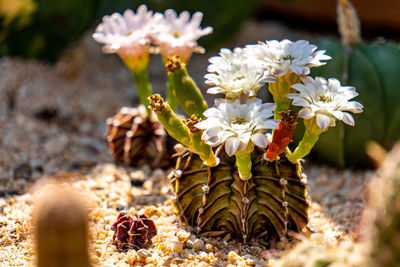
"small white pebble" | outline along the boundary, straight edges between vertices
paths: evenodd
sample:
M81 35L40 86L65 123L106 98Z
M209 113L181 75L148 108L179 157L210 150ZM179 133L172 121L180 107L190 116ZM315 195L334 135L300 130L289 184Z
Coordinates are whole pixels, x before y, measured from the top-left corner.
M206 244L206 246L205 247L208 252L212 252L213 250L213 246L210 244Z
M144 249L141 249L137 251L137 255L141 258L143 258L143 259L151 256L151 254L148 250Z
M235 263L238 259L239 257L240 256L233 251L230 251L227 256L227 260L232 263Z
M185 242L189 240L191 235L189 232L183 231L179 231L177 234L178 239L183 242Z
M189 240L186 242L186 247L191 248L193 248L193 241Z
M181 241L176 241L174 244L173 248L174 252L179 253L181 253L183 251L184 247L184 243Z
M197 257L199 260L204 261L208 261L209 259L208 254L205 252L200 252L198 256Z
M198 250L202 250L204 246L204 241L200 239L196 239L193 243L193 249Z

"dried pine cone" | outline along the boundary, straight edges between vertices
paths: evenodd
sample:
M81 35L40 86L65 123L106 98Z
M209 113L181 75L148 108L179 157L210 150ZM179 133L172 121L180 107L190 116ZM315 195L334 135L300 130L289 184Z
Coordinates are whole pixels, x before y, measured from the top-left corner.
M146 215L134 215L133 218L129 216L125 213L120 213L118 217L116 222L113 224L111 229L115 232L113 238L113 244L117 246L118 249L124 250L132 248L137 249L144 248L148 247L151 243L152 238L157 235L156 227L153 221L149 219Z
M123 107L114 117L107 119L107 139L111 153L117 162L136 167L149 163L152 167L171 167L170 159L170 155L167 143L168 136L162 125L159 123L155 117L149 117L143 105L136 108Z

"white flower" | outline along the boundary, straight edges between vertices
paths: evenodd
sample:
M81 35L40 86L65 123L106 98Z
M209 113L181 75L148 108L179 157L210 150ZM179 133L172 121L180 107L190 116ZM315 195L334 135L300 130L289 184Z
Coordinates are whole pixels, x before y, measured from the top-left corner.
M268 76L268 74L262 66L253 58L244 53L243 48L236 48L232 51L228 49L221 49L219 55L209 59L210 64L207 70L214 73L205 74L206 83L215 86L208 89L207 93L212 94L216 94L220 93L225 94L229 98L237 98L243 94L250 97L256 96L258 90L267 82L271 82L276 80L274 77Z
M175 55L180 56L184 61L188 60L193 52L197 52L199 48L196 41L201 37L209 34L213 31L212 27L207 27L201 30L200 26L203 15L200 11L193 14L191 19L188 11L184 11L177 16L176 12L171 9L165 11L163 21L158 25L157 30L152 36L155 44L159 45L161 53L164 57Z
M326 64L320 60L328 60L332 58L324 54L326 50L320 50L316 51L317 46L309 44L309 42L304 40L299 40L295 42L286 39L279 42L275 40L262 42L256 45L250 45L246 46L246 52L260 60L263 64L273 75L282 76L289 72L293 72L299 75L309 75L311 67L316 67Z
M231 156L237 152L245 149L250 141L260 147L265 147L269 144L265 133L269 129L278 128L277 121L268 118L272 116L276 105L272 103L263 103L260 99L254 98L245 103L241 104L239 100L232 101L226 100L222 100L216 101L216 107L207 109L203 114L208 118L194 125L204 131L201 138L208 144L214 147L219 145L225 143L225 149L227 154Z
M287 94L286 96L293 99L292 105L304 107L299 112L299 117L306 119L310 119L316 116L316 121L319 127L323 130L330 126L335 126L335 120L341 120L347 124L354 126L354 118L347 112L342 111L350 111L354 113L361 113L363 107L359 102L350 100L358 95L354 87L344 86L342 87L337 79L332 78L327 80L320 77L316 77L315 80L310 77L301 77L302 83L293 84L292 88L296 89L300 93Z
M162 19L162 14L153 14L153 11L148 11L146 5L142 5L138 7L136 14L130 9L126 10L123 14L115 13L110 16L104 16L101 22L97 27L93 37L97 42L104 44L103 48L104 52L109 53L117 52L123 54L133 55L134 54L140 56L143 51L149 47L151 43L151 35L154 28L154 24Z

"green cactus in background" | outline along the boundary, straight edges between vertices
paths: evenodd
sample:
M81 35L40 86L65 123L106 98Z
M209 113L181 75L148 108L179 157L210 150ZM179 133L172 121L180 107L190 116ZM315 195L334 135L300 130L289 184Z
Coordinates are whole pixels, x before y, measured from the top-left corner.
M357 127L348 127L343 124L322 135L313 152L314 157L325 162L329 162L339 167L349 166L370 167L370 162L366 154L366 142L372 139L388 149L400 138L400 107L397 102L400 97L400 91L398 87L398 71L400 67L400 50L398 44L393 42L381 43L376 42L368 43L361 40L359 22L354 9L348 1L338 1L338 20L339 28L342 38L342 43L329 40L323 40L318 43L319 47L326 50L333 58L331 62L325 66L313 69L312 76L338 77L342 84L355 86L360 94L358 98L368 109L357 117Z

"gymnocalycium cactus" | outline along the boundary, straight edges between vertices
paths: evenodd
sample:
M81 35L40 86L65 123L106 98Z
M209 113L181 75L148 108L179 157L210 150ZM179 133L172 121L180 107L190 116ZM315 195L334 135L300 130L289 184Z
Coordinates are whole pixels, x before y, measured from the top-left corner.
M168 57L166 63L169 77L174 77L173 89L179 94L178 100L190 117L183 121L159 95L154 95L149 98L150 106L169 134L184 146L177 146L178 161L170 176L176 197L175 203L182 222L198 227L199 233L206 236L214 236L229 233L245 242L253 237L262 237L286 243L288 231L305 232L308 219L307 180L300 165L300 159L306 156L317 141L320 134L335 126L336 120L341 120L347 124L354 125L353 117L346 111L362 112L362 105L355 101L348 101L357 95L354 88L341 86L338 80L308 77L311 68L323 65L330 57L306 41L292 42L288 40L280 41L269 41L232 50L222 48L218 56L210 58L206 83L213 86L207 90L209 94L225 93L225 99L215 99L215 106L205 110L204 100L198 95L199 90L186 71L186 64L177 56ZM290 152L287 146L291 140L298 118L304 119L306 129L302 140L294 151ZM275 103L264 103L257 97L257 93L267 82ZM303 107L299 112L295 112L296 106ZM272 135L267 133L272 130Z
M138 84L140 98L143 104L149 103L148 114L153 117L151 109L169 134L180 143L176 147L177 164L169 177L176 195L175 204L182 222L197 227L201 235L210 236L229 234L245 242L252 238L260 237L284 243L288 242L287 235L290 231L305 232L308 219L307 181L299 161L309 153L321 134L325 132L339 120L354 126L353 117L348 112L360 113L363 105L355 101L348 101L358 95L353 87L342 87L337 79L309 78L310 68L322 66L330 57L322 50L304 40L293 42L288 40L263 42L232 50L222 48L218 56L210 58L206 83L213 86L207 90L211 94L224 94L225 98L215 100L215 107L208 108L199 88L187 72L186 66L192 53L199 50L196 39L211 32L211 28L200 29L201 13L195 13L191 19L186 11L178 16L170 9L163 15L149 11L142 5L134 16L131 11L104 18L95 35L95 39L106 44L105 48L118 53L134 73L135 80L144 82L143 90ZM168 70L167 102L159 95L149 96L147 69L148 55L152 45L156 45ZM302 118L306 127L303 138L293 152L287 149L297 124ZM143 43L136 43L147 20L152 21L150 39ZM267 84L275 103L264 103L256 95ZM174 112L179 104L189 118L183 119Z

